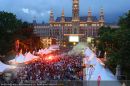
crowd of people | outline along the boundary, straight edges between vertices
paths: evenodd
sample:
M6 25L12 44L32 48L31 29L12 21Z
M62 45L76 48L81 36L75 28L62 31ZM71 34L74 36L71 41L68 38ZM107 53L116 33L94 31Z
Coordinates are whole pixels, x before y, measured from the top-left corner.
M61 81L74 80L79 80L77 81L83 80L83 76L82 61L82 56L78 55L80 56L71 56L66 54L62 54L65 52L61 51L63 52L54 52L50 54L46 55L42 55L38 54L40 55L36 54L40 57L38 58L33 60L27 63L23 64L18 64L17 68L16 68L12 71L15 72L12 79L11 80L12 83L18 83L22 81L22 82L25 81L47 81L52 80L56 81L63 80Z
M31 80L37 80L35 81L42 80L83 80L83 75L82 75L83 73L81 63L82 65L82 59L80 57L76 57L70 56L64 55L66 56L50 56L42 57L27 64L22 67L20 67L17 71L17 77L23 77L20 79Z

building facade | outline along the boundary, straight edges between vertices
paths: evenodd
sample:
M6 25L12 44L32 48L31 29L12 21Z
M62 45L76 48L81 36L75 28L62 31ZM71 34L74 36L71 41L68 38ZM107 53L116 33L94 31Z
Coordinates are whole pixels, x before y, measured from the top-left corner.
M66 36L65 38L64 34L83 34L85 35L81 38L91 37L95 37L94 38L98 36L98 29L102 26L103 26L105 21L104 20L104 14L103 9L100 10L99 19L97 19L97 17L92 15L92 12L90 7L88 10L88 15L86 16L80 16L79 13L79 0L72 0L72 17L65 16L64 13L64 9L62 10L61 15L61 16L56 18L55 20L54 18L54 14L52 8L50 12L50 16L49 23L47 24L34 24L34 33L40 36L41 37L46 36L50 37L55 38L59 41L60 41L66 40Z
M49 24L39 24L35 23L34 26L34 31L33 29L34 34L35 34L40 37L47 37L51 34L49 34L50 26Z

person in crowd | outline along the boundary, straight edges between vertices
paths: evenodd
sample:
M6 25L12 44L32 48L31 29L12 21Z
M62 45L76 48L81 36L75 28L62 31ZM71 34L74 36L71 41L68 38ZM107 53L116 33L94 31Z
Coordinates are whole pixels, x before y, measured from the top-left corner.
M48 60L44 58L49 57L46 55L40 55L40 58L29 63L17 68L16 75L17 73L15 80L19 82L29 80L37 81L42 80L83 80L83 74L82 65L82 61L81 56L77 56L61 55L56 55L52 57L56 59L54 59Z

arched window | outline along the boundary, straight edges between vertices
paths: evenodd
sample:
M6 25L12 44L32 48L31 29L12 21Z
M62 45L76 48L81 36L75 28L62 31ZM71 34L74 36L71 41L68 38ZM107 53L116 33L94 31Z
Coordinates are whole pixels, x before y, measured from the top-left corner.
M78 33L77 32L76 28L74 28L74 34Z

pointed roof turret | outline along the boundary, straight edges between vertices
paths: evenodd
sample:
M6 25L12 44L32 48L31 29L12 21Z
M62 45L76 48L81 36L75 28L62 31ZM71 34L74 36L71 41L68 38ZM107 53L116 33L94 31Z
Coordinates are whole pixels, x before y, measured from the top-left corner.
M99 21L102 22L104 22L104 11L102 7L100 10L100 17Z
M64 8L62 11L61 20L61 22L65 22L64 12Z
M54 20L54 16L52 8L51 7L50 14L50 22L53 22Z
M88 10L88 15L87 22L91 22L92 20L92 12L90 6Z
M62 10L62 16L64 16L64 7Z

